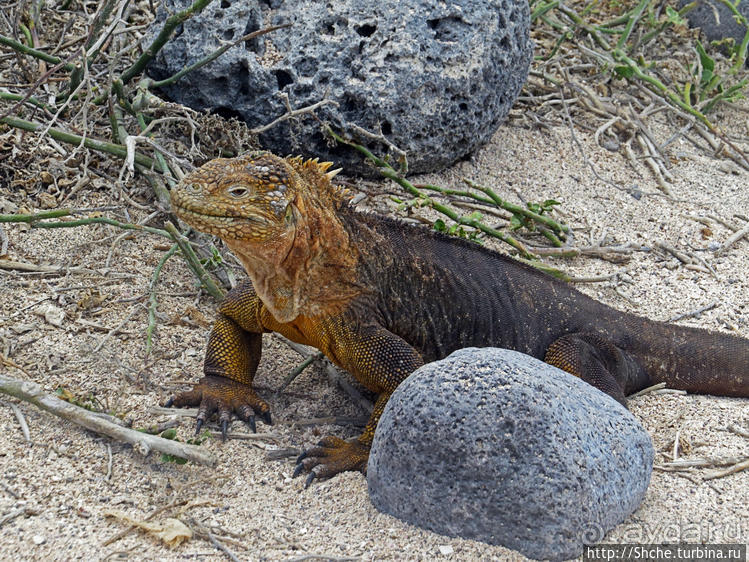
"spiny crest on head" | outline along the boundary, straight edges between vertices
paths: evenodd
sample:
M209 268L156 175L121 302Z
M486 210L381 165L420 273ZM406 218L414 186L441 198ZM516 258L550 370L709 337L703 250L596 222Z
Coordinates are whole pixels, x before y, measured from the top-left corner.
M331 166L333 166L333 162L325 161L327 162L319 162L319 158L316 158L304 160L301 156L295 156L288 159L303 169L322 172L330 181L343 170L340 168L328 171Z
M284 159L302 176L313 183L319 189L325 186L319 181L325 177L329 186L334 187L333 191L338 191L336 187L329 183L334 177L342 171L342 167L332 170L328 169L334 164L331 162L319 162L318 158L304 160L301 156L288 156Z

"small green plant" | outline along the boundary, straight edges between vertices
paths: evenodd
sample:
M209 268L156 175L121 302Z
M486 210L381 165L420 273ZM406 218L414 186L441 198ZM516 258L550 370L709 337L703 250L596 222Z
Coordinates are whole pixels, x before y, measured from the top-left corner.
M187 440L186 443L189 444L199 446L211 437L210 431L204 430L201 434ZM187 463L187 459L177 456L165 453L162 453L161 458L161 462L169 462L181 465ZM160 436L165 439L172 440L179 442L181 441L177 437L176 429L170 428L161 433Z
M476 242L482 245L482 241L478 238L479 232L477 229L466 230L461 224L455 223L449 226L441 219L437 219L433 224L433 228L437 231L442 232L451 236L455 236ZM480 221L482 218L482 214L476 211L468 215L467 219L471 220Z
M743 90L749 79L744 79L726 87L727 76L718 72L715 59L707 53L701 42L697 40L694 45L697 57L692 67L693 82L687 82L684 87L684 98L685 102L698 107L705 113L709 113L712 108L720 101L734 102L744 97Z
M210 245L211 256L207 258L201 258L200 261L203 266L210 270L215 269L221 266L224 261L222 256L219 251L215 246Z
M530 0L534 28L543 39L546 54L536 57L554 64L559 57L579 56L586 62L593 60L603 72L611 72L615 78L623 79L661 98L666 106L682 117L694 118L711 134L719 138L735 153L730 157L749 168L749 163L745 154L712 123L708 116L722 102L734 102L744 97L744 90L749 82L745 67L749 42L749 25L745 16L738 11L736 0L718 0L731 11L734 20L745 28L743 40L726 43L711 56L700 41L693 40L687 28L686 14L695 7L696 2L690 2L678 9L648 0L640 0L616 10L616 2L601 3L597 1L565 3L558 0ZM671 57L670 42L675 38L691 40L693 56L681 66L684 72L679 72L681 57ZM547 72L541 75L558 88L567 83L574 83L574 76L565 75L563 81ZM599 116L606 106L600 103L594 109ZM635 123L632 128L642 128L642 123ZM719 51L727 53L728 57L718 56ZM657 40L667 36L666 42Z
M519 212L513 212L510 221L510 226L512 230L517 230L524 228L532 232L537 231L537 224L535 220ZM530 202L526 203L528 210L538 215L549 215L555 206L560 205L558 201L552 199L548 199L541 203L536 203Z

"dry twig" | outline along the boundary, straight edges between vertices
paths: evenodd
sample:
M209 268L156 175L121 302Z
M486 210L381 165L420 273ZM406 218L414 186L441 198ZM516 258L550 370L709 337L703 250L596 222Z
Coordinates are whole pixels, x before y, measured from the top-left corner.
M154 436L117 425L95 415L91 412L43 392L40 386L31 382L14 379L0 375L0 392L21 399L55 415L95 432L105 435L114 439L132 444L136 450L145 456L152 450L187 459L197 463L212 466L216 465L216 459L204 450L194 446Z

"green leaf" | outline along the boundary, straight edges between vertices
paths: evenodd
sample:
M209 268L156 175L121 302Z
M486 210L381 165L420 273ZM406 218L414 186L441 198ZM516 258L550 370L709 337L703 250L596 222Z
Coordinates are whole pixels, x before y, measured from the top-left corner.
M618 65L614 67L614 72L621 78L627 79L631 79L634 75L634 70L630 66L624 65Z
M440 232L444 232L447 230L445 222L441 219L436 219L433 225L433 226L435 230Z
M160 434L160 437L170 440L175 440L177 435L176 429L172 428L168 429L167 429Z
M667 21L674 25L683 26L687 26L687 20L680 15L678 11L668 6L667 5L666 10Z
M178 456L162 453L161 458L161 462L171 462L180 465L187 463L187 459Z
M695 48L698 54L702 68L701 82L701 86L709 84L712 79L714 74L715 62L706 52L703 46L698 39L695 43Z
M510 226L512 230L518 230L518 229L522 228L523 224L521 220L517 215L513 215L510 220Z

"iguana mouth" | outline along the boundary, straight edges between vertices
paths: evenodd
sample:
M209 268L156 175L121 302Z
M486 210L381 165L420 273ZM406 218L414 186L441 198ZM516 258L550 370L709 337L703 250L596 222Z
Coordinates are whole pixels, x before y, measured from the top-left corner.
M270 225L270 221L259 215L250 214L246 215L236 215L232 216L226 215L209 214L192 210L185 207L175 206L175 212L179 215L186 217L192 217L204 223L220 225L226 225L235 224L242 221L264 225ZM191 221L185 220L189 223Z

